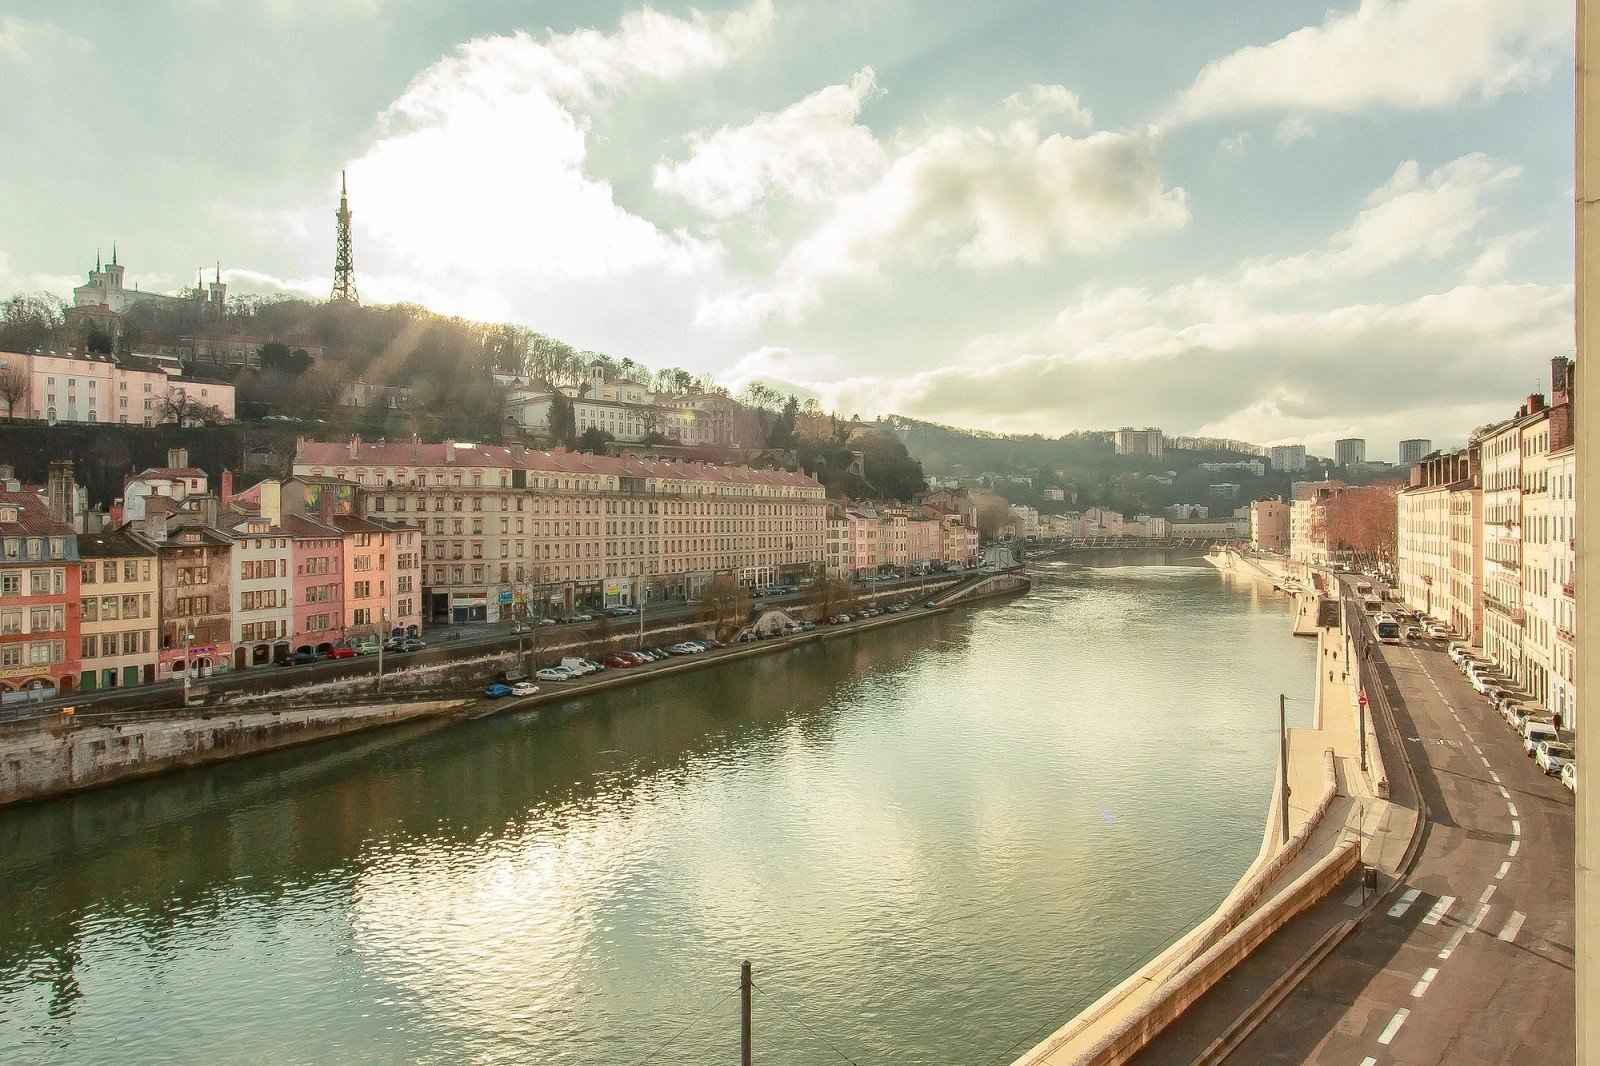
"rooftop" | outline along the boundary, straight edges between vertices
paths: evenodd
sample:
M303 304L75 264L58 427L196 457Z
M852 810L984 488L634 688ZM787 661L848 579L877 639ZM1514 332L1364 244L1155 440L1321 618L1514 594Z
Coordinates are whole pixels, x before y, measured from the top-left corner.
M75 535L72 527L55 519L42 499L34 492L0 490L0 535L61 536Z
M139 557L154 555L154 546L130 530L125 529L89 534L78 534L79 556L84 559L95 558Z

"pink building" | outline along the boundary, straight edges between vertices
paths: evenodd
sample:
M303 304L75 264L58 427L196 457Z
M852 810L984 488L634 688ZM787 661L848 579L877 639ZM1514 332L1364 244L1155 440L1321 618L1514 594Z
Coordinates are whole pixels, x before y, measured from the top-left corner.
M883 561L880 548L880 523L878 514L873 510L851 508L846 511L848 569L851 574L875 574Z
M228 382L173 377L151 364L134 359L119 363L114 357L92 354L35 354L0 351L0 366L21 369L29 378L28 394L6 416L56 422L107 423L151 426L174 420L166 400L179 394L189 403L216 407L223 421L235 420L235 387Z
M942 561L944 557L943 534L940 519L932 517L917 517L909 520L907 526L907 542L909 559L913 563Z

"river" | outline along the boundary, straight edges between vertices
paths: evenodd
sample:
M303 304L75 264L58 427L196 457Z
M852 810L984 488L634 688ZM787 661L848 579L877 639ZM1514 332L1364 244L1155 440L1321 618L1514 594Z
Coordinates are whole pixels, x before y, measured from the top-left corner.
M1259 849L1277 749L1277 694L1289 694L1291 723L1309 719L1314 644L1291 637L1285 601L1202 566L1050 565L1038 571L1030 594L559 705L443 729L399 729L0 812L0 1061L36 1063L725 1063L738 1061L738 963L753 961L756 1061L771 1063L1005 1063L1143 962L1218 902Z

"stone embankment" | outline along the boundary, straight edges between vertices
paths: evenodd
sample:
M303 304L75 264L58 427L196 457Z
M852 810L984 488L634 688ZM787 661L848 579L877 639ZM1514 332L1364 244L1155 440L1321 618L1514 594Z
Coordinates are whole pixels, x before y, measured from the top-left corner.
M97 725L64 717L0 735L0 805L46 798L174 770L253 755L381 727L427 720L444 723L466 702L458 699L419 702L273 710L205 716L186 715Z
M1261 850L1227 897L1204 921L1016 1061L1015 1066L1111 1066L1128 1061L1280 928L1325 897L1362 863L1392 876L1404 862L1416 828L1416 812L1390 803L1385 772L1369 719L1363 723L1350 632L1358 622L1343 616L1336 591L1325 595L1316 581L1295 576L1293 563L1215 552L1208 560L1223 571L1262 582L1294 598L1294 631L1319 641L1312 726L1287 730L1287 762L1280 765ZM1366 734L1364 767L1361 737Z
M476 694L487 678L520 665L516 651L489 652L475 658L414 667L386 677L384 693L377 692L375 676L341 678L273 691L225 693L226 705L200 709L56 716L8 724L0 734L0 805L43 799L179 769L270 752L291 746L407 722L447 722L528 709L541 703L568 700L600 690L643 683L668 675L709 668L757 655L771 654L808 642L833 639L930 614L927 606L913 610L797 634L564 683L547 685L535 696L487 701ZM1027 591L1030 581L1019 572L981 573L941 588L932 595L933 612L959 603ZM655 644L698 636L705 623L686 621L648 631ZM858 596L863 603L905 599L905 588ZM619 649L635 642L638 635L616 634L610 638ZM572 648L594 654L594 642ZM545 647L538 654L548 659L556 649ZM446 698L466 690L472 698ZM418 698L425 691L439 698Z

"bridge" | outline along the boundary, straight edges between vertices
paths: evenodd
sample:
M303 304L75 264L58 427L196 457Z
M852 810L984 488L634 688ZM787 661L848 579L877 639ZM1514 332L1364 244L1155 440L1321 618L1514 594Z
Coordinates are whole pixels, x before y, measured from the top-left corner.
M1029 543L1024 549L1025 558L1030 561L1078 553L1117 551L1161 551L1176 557L1186 557L1205 554L1215 547L1238 546L1241 542L1235 539L1186 537L1180 538L1159 538L1118 536L1083 537Z

